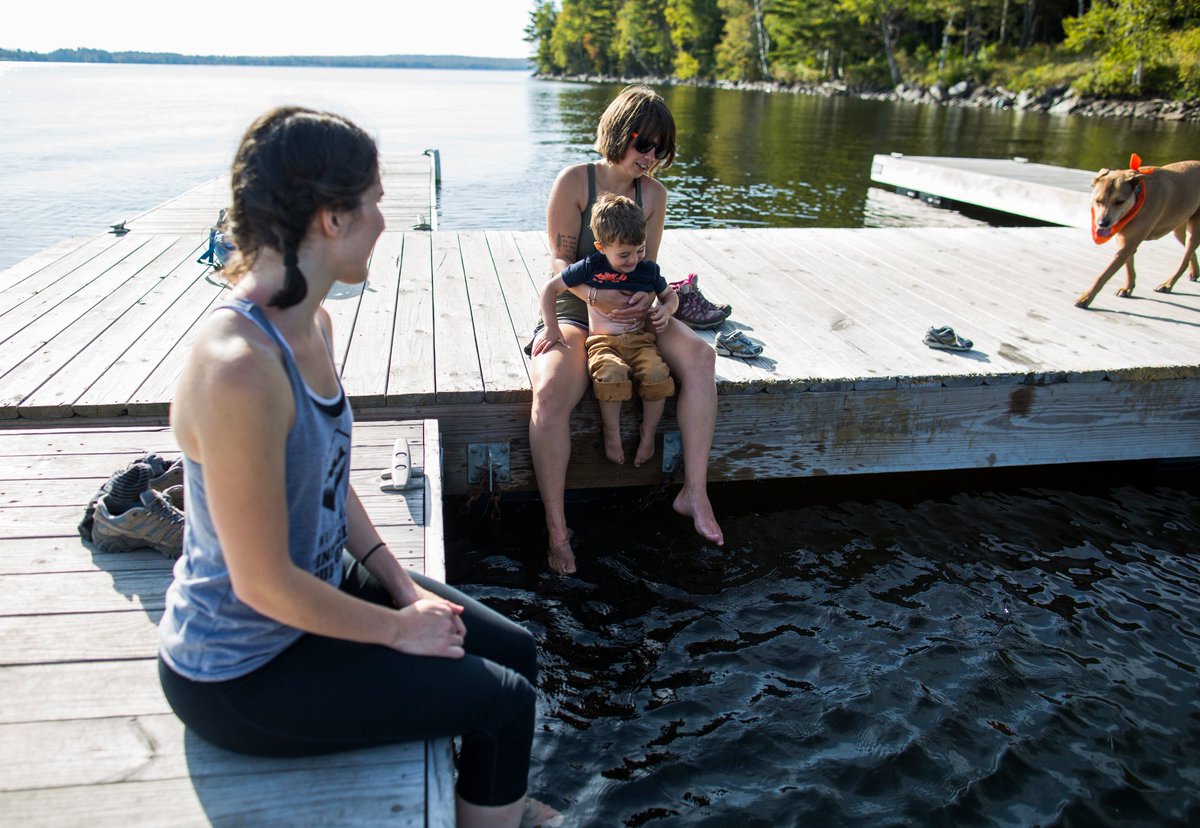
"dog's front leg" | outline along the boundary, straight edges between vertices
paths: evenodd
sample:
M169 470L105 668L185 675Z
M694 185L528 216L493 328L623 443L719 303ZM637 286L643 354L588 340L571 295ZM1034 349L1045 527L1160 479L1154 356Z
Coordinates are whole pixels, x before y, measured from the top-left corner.
M1081 308L1087 308L1110 278L1124 265L1128 262L1127 269L1127 280L1125 290L1132 291L1135 275L1132 268L1132 257L1137 245L1123 245L1117 251L1110 263L1095 281L1091 287L1077 298L1074 304ZM1118 244L1123 244L1123 238L1118 238Z
M1117 297L1127 298L1132 296L1135 285L1136 277L1134 266L1134 255L1131 253L1125 265L1126 273L1126 282L1124 287L1117 290L1116 293Z

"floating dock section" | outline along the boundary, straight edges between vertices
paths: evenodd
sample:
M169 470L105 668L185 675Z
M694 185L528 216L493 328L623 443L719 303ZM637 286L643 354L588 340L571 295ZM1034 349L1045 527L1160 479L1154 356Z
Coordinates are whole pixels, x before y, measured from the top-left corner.
M954 204L969 205L1057 225L1085 228L1089 226L1091 182L1096 172L1028 162L1024 159L1006 159L909 156L894 153L874 155L871 169L871 180L892 187L904 194L943 206Z

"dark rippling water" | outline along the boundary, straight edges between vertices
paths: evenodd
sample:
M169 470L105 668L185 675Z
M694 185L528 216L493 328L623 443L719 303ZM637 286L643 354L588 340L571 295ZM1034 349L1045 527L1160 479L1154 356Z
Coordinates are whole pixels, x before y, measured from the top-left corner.
M1200 554L1200 465L1144 463L729 484L713 490L728 542L723 550L702 543L662 498L645 504L630 490L580 499L568 506L580 562L580 576L563 580L545 574L541 505L530 499L502 499L500 519L454 517L462 503L447 503L450 580L529 627L541 647L540 714L532 786L583 826L1200 825Z

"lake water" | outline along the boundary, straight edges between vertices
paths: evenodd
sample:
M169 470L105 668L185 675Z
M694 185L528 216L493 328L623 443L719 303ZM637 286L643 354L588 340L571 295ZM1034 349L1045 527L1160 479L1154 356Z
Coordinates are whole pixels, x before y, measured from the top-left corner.
M568 505L582 569L577 579L546 576L541 508L535 499L505 498L498 522L448 503L450 578L528 625L542 646L541 714L532 785L582 826L1200 825L1200 476L1194 463L1144 463L733 484L712 488L728 541L723 550L702 544L665 501L642 492L579 496ZM267 107L290 102L345 112L377 136L385 154L441 150L440 225L445 228L539 228L552 176L566 163L588 158L596 118L617 87L536 82L520 73L206 67L0 64L0 270L68 236L95 234L224 172L245 124ZM1088 169L1124 165L1135 150L1151 164L1200 155L1200 126L682 88L663 90L680 124L680 159L667 173L670 227L829 226L964 222L969 218L887 198L868 184L870 157L877 152L1010 157Z
M253 118L271 106L290 102L345 113L377 137L384 153L418 153L430 147L441 151L443 178L439 199L439 227L448 228L542 228L545 203L554 175L567 163L591 158L596 118L620 87L537 81L519 72L0 63L0 270L67 237L97 234L226 171L243 130ZM787 226L853 227L955 221L955 214L882 197L869 183L870 157L879 152L1010 157L1088 169L1124 165L1135 149L1150 164L1200 155L1200 125L1112 119L1091 119L754 92L670 87L662 89L678 121L679 160L660 176L670 191L668 227Z

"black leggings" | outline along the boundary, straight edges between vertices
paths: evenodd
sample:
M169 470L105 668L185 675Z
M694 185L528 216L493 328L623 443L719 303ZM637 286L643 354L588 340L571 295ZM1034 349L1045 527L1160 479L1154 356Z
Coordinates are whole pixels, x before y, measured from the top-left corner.
M210 742L238 753L263 756L304 756L432 738L462 736L457 792L468 803L484 806L506 805L525 796L535 715L536 649L532 636L514 622L447 585L413 574L419 586L464 606L466 656L460 660L409 655L384 647L307 634L265 665L244 676L220 682L197 682L181 676L159 659L160 681L169 704L185 725ZM343 592L390 606L390 594L349 555L344 555Z

